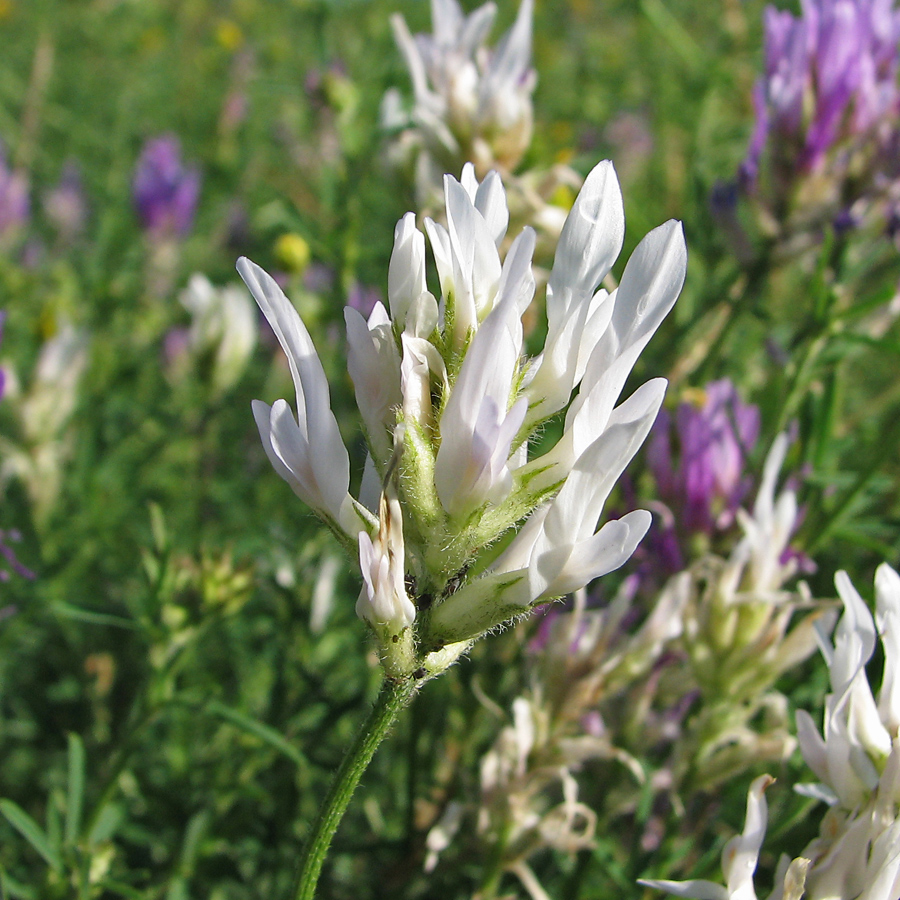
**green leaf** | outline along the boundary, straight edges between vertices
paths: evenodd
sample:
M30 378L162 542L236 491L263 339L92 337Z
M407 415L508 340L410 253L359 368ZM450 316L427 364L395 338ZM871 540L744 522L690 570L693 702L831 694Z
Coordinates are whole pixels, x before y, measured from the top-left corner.
M0 897L3 900L8 897L12 900L36 900L36 895L32 889L10 877L5 871L0 870Z
M165 552L168 548L168 539L165 522L165 518L161 507L158 503L152 502L149 505L151 525L151 529L154 545L157 551L161 554Z
M65 840L68 845L73 845L77 843L81 827L84 794L85 776L85 753L83 743L77 734L70 733L68 745L68 778L65 827Z
M305 768L308 764L305 756L275 729L217 701L211 701L206 708L208 712L223 719L260 739L285 755L300 767Z
M65 602L57 602L52 607L55 612L64 617L91 624L112 626L130 629L136 629L136 623L129 619L111 614L98 612L81 608Z
M695 72L701 70L705 64L705 55L702 49L687 29L665 4L662 0L641 0L640 6L642 12L690 69Z
M105 889L112 892L116 895L131 900L146 900L147 895L144 891L140 891L122 882L105 878L100 885Z
M0 804L0 811L10 823L31 845L42 857L54 871L60 872L62 868L62 862L58 848L53 846L45 833L30 815L14 802L8 799L1 799Z

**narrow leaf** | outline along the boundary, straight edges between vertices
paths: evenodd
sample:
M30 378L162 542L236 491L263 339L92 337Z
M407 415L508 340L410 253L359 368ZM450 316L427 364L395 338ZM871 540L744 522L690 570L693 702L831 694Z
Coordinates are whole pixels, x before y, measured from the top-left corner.
M73 845L77 843L81 828L85 779L85 754L83 742L77 734L70 733L68 745L68 778L65 829L65 840L68 845Z
M54 870L58 872L62 870L62 862L57 848L53 846L45 833L32 817L17 804L9 799L1 799L0 804L0 811L10 823L31 845Z
M217 701L212 701L206 706L207 711L223 719L260 739L288 757L300 767L307 767L307 761L303 754L287 740L275 729Z

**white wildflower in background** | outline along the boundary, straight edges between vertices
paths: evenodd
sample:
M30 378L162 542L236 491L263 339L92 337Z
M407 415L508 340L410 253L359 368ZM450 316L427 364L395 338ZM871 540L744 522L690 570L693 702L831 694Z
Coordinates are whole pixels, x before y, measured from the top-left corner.
M203 275L198 273L192 276L187 287L180 295L181 304L191 313L192 320L188 336L189 354L197 361L208 360L210 367L210 380L214 394L219 395L231 388L241 377L257 343L258 330L256 309L239 286L233 285L217 288Z
M701 692L701 705L677 748L676 777L680 781L687 777L695 787L708 787L762 760L783 760L797 745L791 731L786 697L773 688L778 678L810 656L816 647L815 626L823 614L821 610L795 621L798 613L815 605L805 584L789 585L798 568L788 544L797 524L798 507L796 495L790 488L777 489L778 477L788 449L788 437L783 433L777 437L765 461L762 480L751 514L739 508L736 516L744 534L726 560L709 554L690 568L683 616L684 626L683 645L689 657L691 674Z
M825 900L832 897L892 900L900 895L900 686L900 578L890 566L882 563L875 575L876 611L874 619L845 572L838 572L835 581L845 610L831 641L820 634L820 648L828 666L832 693L826 697L823 730L821 736L809 714L801 709L797 714L798 735L804 759L821 782L804 790L832 805L823 820L819 838L803 852L813 863L806 883L809 900ZM884 658L883 676L877 698L872 694L865 668L875 652L876 634L881 638Z
M533 122L532 98L537 76L531 65L533 0L522 0L515 23L492 51L485 44L498 9L494 3L486 3L466 17L456 0L431 0L433 34L411 34L403 17L396 13L391 20L397 42L410 73L414 96L412 108L405 112L400 94L392 89L385 98L383 116L388 127L409 129L408 138L426 151L418 156L420 168L458 171L463 161L472 161L481 175L494 168L511 173L530 144ZM434 173L421 173L430 183L435 181Z
M481 760L480 775L481 792L477 828L480 841L485 845L488 857L496 855L503 869L516 875L532 897L546 897L538 880L526 861L539 850L550 848L570 854L593 846L597 815L591 808L578 800L578 785L570 770L575 761L560 757L553 737L547 708L538 694L514 700L512 723L503 729L494 744ZM552 798L549 787L562 794L562 801Z
M413 35L400 14L391 17L394 34L409 71L413 92L412 103L406 104L396 87L387 91L382 104L382 125L391 136L389 157L397 168L409 171L415 184L418 206L436 219L442 219L442 185L444 172L459 172L465 163L472 163L479 178L496 169L504 178L512 221L517 223L516 232L525 224L535 227L539 246L537 257L551 256L573 196L581 186L580 175L563 164L513 175L531 142L533 127L532 95L538 78L531 64L533 0L522 0L514 23L493 49L485 45L498 9L491 1L466 16L456 0L431 0L433 33Z
M534 298L533 231L526 227L500 258L509 218L503 186L495 172L479 183L469 166L460 181L445 177L446 226L425 219L441 287L433 293L426 283L425 237L410 213L398 223L388 279L389 312L379 302L367 319L347 308L348 361L370 453L359 501L349 495L350 461L330 407L328 382L305 326L276 283L254 264L242 259L237 266L287 353L298 398L296 415L284 400L253 406L265 450L276 470L363 563L366 585L356 611L373 626L387 670L410 672L417 654L467 642L538 604L578 589L627 560L649 525L649 514L638 510L597 529L603 506L619 475L643 441L663 399L665 380L652 379L621 404L615 405L638 355L676 299L685 275L686 252L680 224L672 220L651 232L636 249L613 293L597 288L620 252L625 231L622 198L612 164L605 162L591 171L563 228L546 291L547 333L543 354L532 358L525 352L521 318ZM563 434L554 449L529 460L529 439L546 420L565 411ZM514 527L519 531L498 558L491 560L491 544Z
M17 422L19 435L14 439L0 439L3 459L2 475L20 477L27 488L37 522L43 522L50 513L61 489L64 467L71 452L70 422L77 405L80 381L88 362L88 337L69 323L63 323L53 337L47 340L42 347L29 386L24 387L11 367L7 368L7 389L5 398Z
M801 709L797 714L799 740L805 761L821 782L797 787L799 791L829 803L819 834L788 867L788 856L781 857L771 900L896 900L900 893L900 687L900 576L885 563L875 572L876 610L874 619L844 571L837 574L835 581L845 610L831 640L823 626L819 628L820 648L828 666L832 693L826 697L823 731L820 735L810 715ZM705 881L642 881L646 885L700 900L756 900L752 879L767 822L760 786L768 776L762 776L751 788L744 836L728 846L722 860L728 888ZM881 638L884 660L880 691L873 695L865 668L875 652L876 635ZM738 852L726 857L733 846Z

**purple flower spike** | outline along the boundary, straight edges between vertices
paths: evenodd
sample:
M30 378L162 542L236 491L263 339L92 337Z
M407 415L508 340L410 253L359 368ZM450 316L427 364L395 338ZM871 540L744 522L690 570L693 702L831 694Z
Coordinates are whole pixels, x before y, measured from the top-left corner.
M840 150L847 156L858 148L877 155L879 137L886 122L895 132L900 111L900 90L897 79L900 62L900 12L894 9L894 0L800 0L800 17L767 6L764 15L765 47L765 70L754 91L755 126L741 171L742 183L752 191L756 186L760 165L767 149L777 190L789 195L791 181L812 172L828 172L834 181L843 177L831 163Z
M11 170L8 166L4 147L0 142L0 239L7 232L25 224L29 218L30 206L27 178L23 173Z
M748 487L743 471L747 454L754 446L759 434L759 411L755 405L742 403L729 379L711 382L706 388L702 405L682 403L675 414L675 430L680 450L678 467L673 466L669 416L658 418L648 453L648 459L661 495L675 509L682 531L711 533L715 530L729 526Z
M192 226L198 200L200 184L199 170L193 167L186 167L182 164L179 140L173 135L166 135L147 142L138 162L133 183L133 196L136 210L144 228L154 237L170 235L184 236Z

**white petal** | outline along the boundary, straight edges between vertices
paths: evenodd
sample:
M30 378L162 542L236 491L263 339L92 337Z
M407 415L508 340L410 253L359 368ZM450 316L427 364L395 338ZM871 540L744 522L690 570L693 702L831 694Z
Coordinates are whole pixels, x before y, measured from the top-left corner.
M522 0L516 20L512 27L498 44L491 60L488 76L485 80L487 89L496 91L508 86L513 88L530 66L533 7L533 0Z
M884 563L877 568L875 577L876 597L876 621L883 645L885 662L878 702L878 708L881 719L890 731L896 734L900 725L900 577L888 564Z
M830 782L826 745L808 712L804 710L797 710L796 717L797 736L801 752L806 763L813 772L822 782L826 783Z
M624 211L621 192L613 165L609 160L598 164L587 177L567 218L557 246L553 267L548 284L547 310L551 327L565 315L573 297L580 302L591 295L609 270L620 252L624 237Z
M706 880L699 879L683 881L678 881L643 879L639 879L638 883L647 887L658 889L674 895L695 900L730 900L727 890L722 886Z
M485 178L478 188L473 200L475 207L483 217L498 249L506 233L509 217L505 191L501 180L498 174L492 170Z
M389 265L388 284L388 294L392 317L401 329L405 326L408 312L411 306L426 289L425 262L425 238L415 225L415 213L409 212L396 224L393 249Z
M686 268L686 249L680 223L671 221L650 232L639 245L629 260L616 294L611 321L592 351L584 371L583 382L587 387L574 402L574 413L585 402L583 398L601 378L606 382L605 393L614 400L618 397L637 358L674 303L683 284Z
M541 572L540 580L546 583L534 599L549 598L565 595L587 585L590 581L622 566L632 555L649 528L652 521L650 513L644 510L635 510L619 519L608 522L594 535L570 547L564 563L551 577L541 556L536 561L536 566Z
M265 453L271 464L279 476L290 484L296 492L305 491L309 497L310 492L306 490L292 472L290 467L286 465L275 451L271 439L271 422L272 408L262 401L253 400L251 405L253 414ZM303 497L306 503L311 503L307 498Z
M483 217L476 209L464 188L452 176L444 176L448 230L454 254L458 260L466 288L474 303L477 320L482 320L492 307L501 272L501 264L493 237ZM477 323L462 320L466 328L477 327Z
M413 85L414 92L417 102L420 102L430 94L425 66L418 48L402 16L395 13L390 18L395 40L405 60Z
M395 409L402 403L400 361L390 323L382 305L377 303L368 324L357 310L346 306L344 311L347 330L348 352L347 367L354 385L356 400L364 422L371 447L379 462L385 462L391 452L391 433L396 420Z
M237 269L272 326L287 356L298 397L298 424L305 435L311 436L309 456L314 479L326 508L332 516L341 508L349 486L349 457L330 406L330 398L327 379L311 339L299 315L273 279L259 267L245 258L238 260Z

